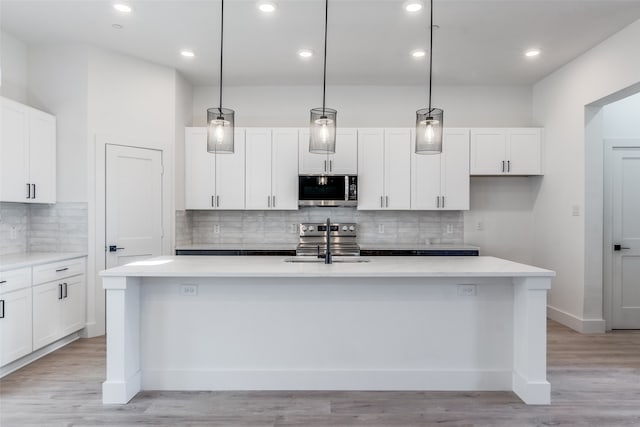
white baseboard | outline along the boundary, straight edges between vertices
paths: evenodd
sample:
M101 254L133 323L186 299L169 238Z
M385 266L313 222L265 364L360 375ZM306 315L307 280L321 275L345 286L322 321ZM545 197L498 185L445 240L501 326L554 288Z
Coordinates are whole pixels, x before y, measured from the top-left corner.
M178 370L164 371L144 370L142 374L142 389L149 390L326 390L418 390L445 391L475 391L484 390L499 391L512 389L512 370L462 370L442 371L420 370Z
M93 323L87 323L86 327L82 330L80 332L80 336L83 338L91 338L99 336L105 335L105 331L103 327L98 327L97 323L95 322L91 322Z
M54 351L65 346L70 343L79 339L80 337L79 333L74 333L63 338L33 352L23 357L0 368L0 378L2 378L17 370Z
M606 324L604 319L583 319L561 310L551 306L547 306L547 316L551 319L579 332L585 334L590 334L605 333Z

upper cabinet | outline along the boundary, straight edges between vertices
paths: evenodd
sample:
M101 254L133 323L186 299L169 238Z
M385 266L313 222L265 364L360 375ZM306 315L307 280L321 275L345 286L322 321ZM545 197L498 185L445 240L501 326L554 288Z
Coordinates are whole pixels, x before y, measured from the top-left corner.
M56 199L56 118L51 115L22 104L0 97L1 108L0 163L0 201L31 203L55 203Z
M469 169L469 129L447 129L443 130L443 149L441 154L424 155L412 153L411 174L411 210L469 210L469 190L470 186Z
M471 129L471 154L470 169L471 175L542 175L542 167L543 133L541 128L500 128L496 129Z
M411 133L409 129L358 129L358 210L403 210L411 208L411 174Z
M234 136L234 154L213 154L207 152L207 129L203 127L187 127L185 131L185 209L218 210L237 210L245 208L245 130L236 128Z
M294 128L252 128L246 130L246 209L257 210L298 210L298 130Z
M357 129L347 128L338 128L336 131L336 154L324 155L309 152L309 128L304 128L299 130L299 173L303 175L325 174L348 175L354 175L358 173L358 144Z

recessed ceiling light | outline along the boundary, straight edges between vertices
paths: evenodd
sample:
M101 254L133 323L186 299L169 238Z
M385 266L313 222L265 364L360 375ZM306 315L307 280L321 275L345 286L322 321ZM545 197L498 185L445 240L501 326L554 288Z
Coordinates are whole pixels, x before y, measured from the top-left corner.
M308 49L302 49L298 51L298 55L303 58L308 58L312 57L314 53L312 50Z
M535 57L539 55L540 55L541 51L538 49L530 49L525 52L525 56L530 57Z
M193 51L189 50L181 50L180 53L183 57L187 57L190 58L195 57L195 53Z
M411 52L412 57L417 58L421 58L426 56L426 51L423 49L416 49L412 51Z
M115 23L113 25L112 23L112 27L115 29L119 29L118 30L123 28L123 26L119 24Z
M259 10L266 13L270 13L274 12L277 8L276 4L274 2L266 1L260 1L259 3L258 1L258 6Z
M117 11L125 13L130 13L132 10L133 9L129 6L128 5L119 3L120 4L114 4L113 6Z
M420 11L423 7L423 5L422 1L418 0L409 0L404 2L403 7L407 12L411 12L411 13Z

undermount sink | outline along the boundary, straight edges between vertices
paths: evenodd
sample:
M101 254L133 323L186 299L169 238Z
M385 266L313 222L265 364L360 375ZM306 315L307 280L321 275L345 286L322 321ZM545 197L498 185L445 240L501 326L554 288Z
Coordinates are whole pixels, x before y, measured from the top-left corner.
M319 258L311 256L297 256L284 259L284 262L289 263L324 263L325 261L323 258ZM333 263L366 263L372 261L368 258L362 258L358 256L349 256L347 257L333 257L332 259Z

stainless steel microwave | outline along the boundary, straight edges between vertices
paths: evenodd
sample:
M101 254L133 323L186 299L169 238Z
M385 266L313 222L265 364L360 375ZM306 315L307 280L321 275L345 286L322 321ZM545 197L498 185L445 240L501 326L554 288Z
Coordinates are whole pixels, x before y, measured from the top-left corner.
M299 206L357 206L357 175L299 175L299 193L298 202Z

